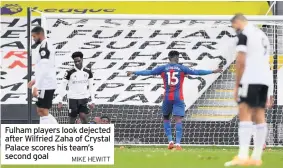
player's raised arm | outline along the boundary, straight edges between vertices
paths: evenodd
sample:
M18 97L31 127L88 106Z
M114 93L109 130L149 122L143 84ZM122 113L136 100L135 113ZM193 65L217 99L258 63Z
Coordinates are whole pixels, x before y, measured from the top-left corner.
M185 66L182 66L185 74L192 75L208 75L214 73L221 73L223 70L220 68L219 68L215 70L197 70L189 68Z
M133 74L136 75L144 76L155 75L160 75L163 71L164 70L164 66L160 66L153 69L154 70L150 70L134 71L128 71L127 74L129 76Z

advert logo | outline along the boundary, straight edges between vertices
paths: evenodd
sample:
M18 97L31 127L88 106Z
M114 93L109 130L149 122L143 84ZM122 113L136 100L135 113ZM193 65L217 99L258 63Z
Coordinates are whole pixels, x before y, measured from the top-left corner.
M65 7L67 8L47 8L37 7L33 7L33 10L37 10L45 13L67 13L78 14L95 13L112 13L116 11L116 9L108 8L71 8Z
M1 15L13 15L17 13L22 12L22 10L23 10L21 6L17 4L5 4L5 5L1 7Z

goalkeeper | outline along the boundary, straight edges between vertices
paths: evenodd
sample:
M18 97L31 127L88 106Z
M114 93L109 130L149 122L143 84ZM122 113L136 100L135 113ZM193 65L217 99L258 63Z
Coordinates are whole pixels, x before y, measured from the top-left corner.
M89 112L88 103L88 99L90 95L92 101L90 105L90 107L91 111L94 107L93 81L93 75L90 69L86 68L83 68L83 53L81 52L75 52L72 54L72 58L74 61L75 66L71 69L66 71L62 84L59 91L58 90L59 95L59 99L60 101L58 105L59 111L62 107L62 103L64 95L67 86L67 84L69 88L67 96L69 100L69 124L75 124L77 117L78 113L82 124L86 124L88 123L87 119L87 115Z
M162 106L163 117L165 134L166 134L169 142L168 149L174 149L174 143L172 137L171 126L170 119L172 114L176 123L176 150L182 150L180 144L182 136L182 119L185 114L185 106L183 92L183 83L185 75L206 75L214 73L222 72L222 69L218 69L213 71L209 70L194 70L187 67L179 64L179 51L170 51L168 55L169 57L169 63L165 65L160 66L152 70L145 70L141 71L127 72L128 77L133 74L136 75L148 76L149 75L160 75L163 79L165 90L164 98Z

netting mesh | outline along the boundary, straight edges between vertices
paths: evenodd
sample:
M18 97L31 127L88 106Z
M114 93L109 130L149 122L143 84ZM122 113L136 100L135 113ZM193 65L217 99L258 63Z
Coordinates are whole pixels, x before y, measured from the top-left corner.
M177 21L163 20L109 20L75 19L47 19L45 22L50 42L54 45L56 53L56 61L58 69L58 81L61 81L65 71L73 66L71 56L72 52L80 50L84 53L84 64L93 70L96 102L96 106L90 117L106 115L110 117L115 126L115 138L117 144L163 144L167 142L163 131L161 110L160 106L162 101L163 85L161 77L127 77L125 71L149 69L167 63L167 55L170 50L178 50L182 55L180 62L195 69L214 69L222 66L225 70L221 75L197 76L190 76L184 83L184 89L185 101L187 106L185 119L183 144L230 145L238 144L237 129L237 108L233 98L233 89L235 81L234 65L236 40L234 31L229 27L230 23L221 21L187 21L181 20ZM273 56L276 52L280 61L283 55L282 43L283 35L281 22L254 22L269 36L271 45L271 67L273 67ZM283 135L283 123L282 106L276 104L273 108L267 111L267 116L270 129L267 143L271 145L282 145ZM62 111L58 111L55 104L51 112L60 123L68 123L68 99L64 97L65 105ZM279 69L283 62L276 60ZM274 92L277 93L277 87Z

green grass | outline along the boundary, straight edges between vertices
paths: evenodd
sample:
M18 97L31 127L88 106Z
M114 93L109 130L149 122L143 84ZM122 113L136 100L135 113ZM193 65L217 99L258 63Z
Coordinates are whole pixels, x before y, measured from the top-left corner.
M90 165L92 166L80 165L75 166L73 165L67 165L63 166L55 165L28 165L24 166L12 165L7 166L2 165L2 168L223 168L224 162L231 160L237 152L237 148L227 147L185 147L183 151L170 151L165 148L167 147L126 147L122 149L118 147L115 150L115 166L100 166ZM269 148L265 150L263 158L263 164L260 168L279 168L283 166L283 148Z

